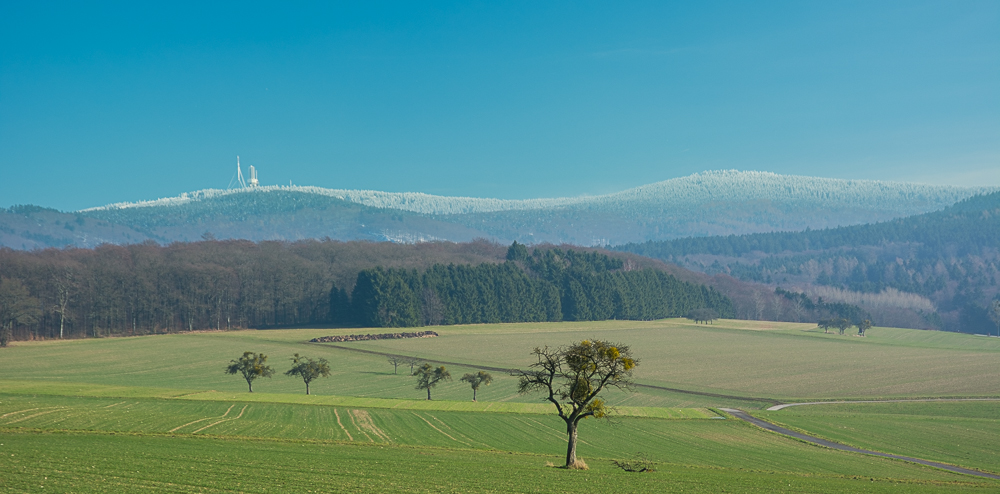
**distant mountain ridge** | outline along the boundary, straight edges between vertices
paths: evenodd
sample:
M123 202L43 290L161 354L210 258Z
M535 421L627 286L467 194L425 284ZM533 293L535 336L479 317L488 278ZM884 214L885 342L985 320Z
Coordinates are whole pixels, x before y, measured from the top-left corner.
M988 310L1000 298L1000 191L971 197L942 210L883 222L818 230L691 238L627 244L616 249L658 259L709 274L725 273L745 281L783 287L822 297L826 300L855 303L870 310L880 324L910 327L928 327L985 334L1000 334L1000 321L992 321Z
M769 172L726 170L703 172L684 177L667 180L605 195L517 200L433 195L415 192L388 192L369 190L333 189L310 186L268 186L227 190L207 189L149 201L115 203L100 207L85 209L80 212L160 206L183 205L191 202L211 200L233 194L286 191L325 196L380 209L394 209L429 215L447 215L564 208L583 208L628 211L627 205L635 203L668 207L681 207L716 202L772 201L777 203L796 202L837 207L856 207L860 208L889 207L905 215L923 211L926 207L941 208L988 189L867 180L851 180L781 175Z
M482 238L506 242L604 245L699 236L813 229L881 221L938 210L990 189L861 180L846 180L782 175L766 172L728 170L703 172L606 195L519 200L438 196L410 192L402 193L295 186L269 186L229 190L208 189L155 200L113 204L66 214L47 210L0 213L0 245L23 249L70 246L88 247L103 243L133 243L151 240L162 243L197 240L208 234L216 238L240 238L252 240L295 240L311 238L411 242L442 240L463 241Z

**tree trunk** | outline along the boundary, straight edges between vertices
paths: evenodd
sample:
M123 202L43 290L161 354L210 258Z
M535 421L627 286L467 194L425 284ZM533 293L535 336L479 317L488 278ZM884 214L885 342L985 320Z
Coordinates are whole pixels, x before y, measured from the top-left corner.
M251 393L253 392L252 387L252 382L251 380L247 380L248 384L249 392Z
M473 400L474 402L477 401L476 398L476 392L477 392L476 388L473 388Z
M577 440L578 434L577 427L577 423L573 421L567 421L568 443L566 461L566 468L576 463L577 459L576 454Z
M427 387L427 400L431 400L431 391L430 387Z
M310 395L309 382L306 382L306 395Z

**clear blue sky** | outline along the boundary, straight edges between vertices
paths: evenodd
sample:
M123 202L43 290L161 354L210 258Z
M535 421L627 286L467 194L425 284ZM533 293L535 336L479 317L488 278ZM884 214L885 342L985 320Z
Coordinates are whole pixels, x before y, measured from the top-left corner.
M848 1L786 2L367 2L330 7L293 3L148 2L0 2L0 207L27 202L67 210L174 195L204 188L228 186L238 153L244 165L256 165L263 184L289 184L514 198L599 194L712 169L764 170L787 174L1000 186L1000 1L895 2Z

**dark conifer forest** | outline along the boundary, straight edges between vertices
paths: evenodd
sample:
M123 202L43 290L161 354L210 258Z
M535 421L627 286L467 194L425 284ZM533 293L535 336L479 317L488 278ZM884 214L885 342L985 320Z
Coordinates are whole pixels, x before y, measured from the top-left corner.
M404 245L385 243L322 241L207 241L160 246L152 242L122 246L106 244L93 249L50 249L31 251L0 250L0 300L13 300L27 310L8 318L4 308L4 336L18 339L95 337L206 330L336 324L374 326L408 326L492 322L628 319L650 319L682 315L693 308L710 307L725 318L734 315L731 300L709 287L681 280L660 270L638 267L601 253L551 247L528 249L518 243L510 248L484 241L461 244L439 243Z
M600 253L556 249L536 249L531 255L523 245L515 243L508 250L507 261L501 264L486 263L478 265L435 265L424 271L376 268L360 271L349 302L346 291L334 289L331 295L331 313L337 322L383 327L403 327L424 325L546 321L625 320L647 320L682 316L693 309L711 308L723 317L733 317L734 312L731 300L710 287L681 281L673 276L654 269L625 270L623 261Z

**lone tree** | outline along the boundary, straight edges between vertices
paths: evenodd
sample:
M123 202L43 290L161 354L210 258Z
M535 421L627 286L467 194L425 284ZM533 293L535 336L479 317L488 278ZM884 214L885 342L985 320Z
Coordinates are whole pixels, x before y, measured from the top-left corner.
M259 377L266 377L270 378L274 373L273 369L265 363L268 356L247 351L237 360L231 360L230 364L226 369L227 374L242 374L247 383L249 388L249 392L253 393L252 386L252 382Z
M18 324L29 324L35 322L41 314L39 300L31 296L27 287L18 279L0 278L0 347L6 347L12 336L14 326Z
M307 357L303 357L296 353L292 358L293 366L288 372L284 373L289 376L301 376L306 386L306 394L310 395L310 382L319 377L328 377L331 373L328 361L322 358L315 360Z
M479 371L475 374L469 373L466 374L459 380L470 383L473 391L473 401L477 401L476 396L479 387L483 385L490 385L492 381L492 376L488 373L483 371Z
M532 370L515 372L519 377L519 392L524 393L540 391L547 394L545 399L554 404L559 416L567 424L568 442L565 468L572 468L577 464L576 452L579 422L586 417L606 417L608 410L604 402L596 397L606 388L630 389L632 384L632 372L639 361L632 357L630 347L599 340L590 341L585 340L567 347L551 348L535 348L533 353L537 359L537 363L531 365Z
M857 324L858 330L858 335L863 337L868 329L872 328L872 323L869 319L865 319Z
M415 372L414 367L422 362L420 359L412 358L407 358L402 362L408 365L409 365L410 369L411 376L415 374Z
M431 388L435 387L440 381L451 381L451 374L442 366L435 368L428 363L424 363L422 366L418 367L414 373L417 377L417 384L416 389L426 389L427 393L427 400L431 400Z
M402 363L404 363L404 359L402 357L394 356L389 356L387 359L388 362L393 365L394 371L394 375L396 375L398 366Z

